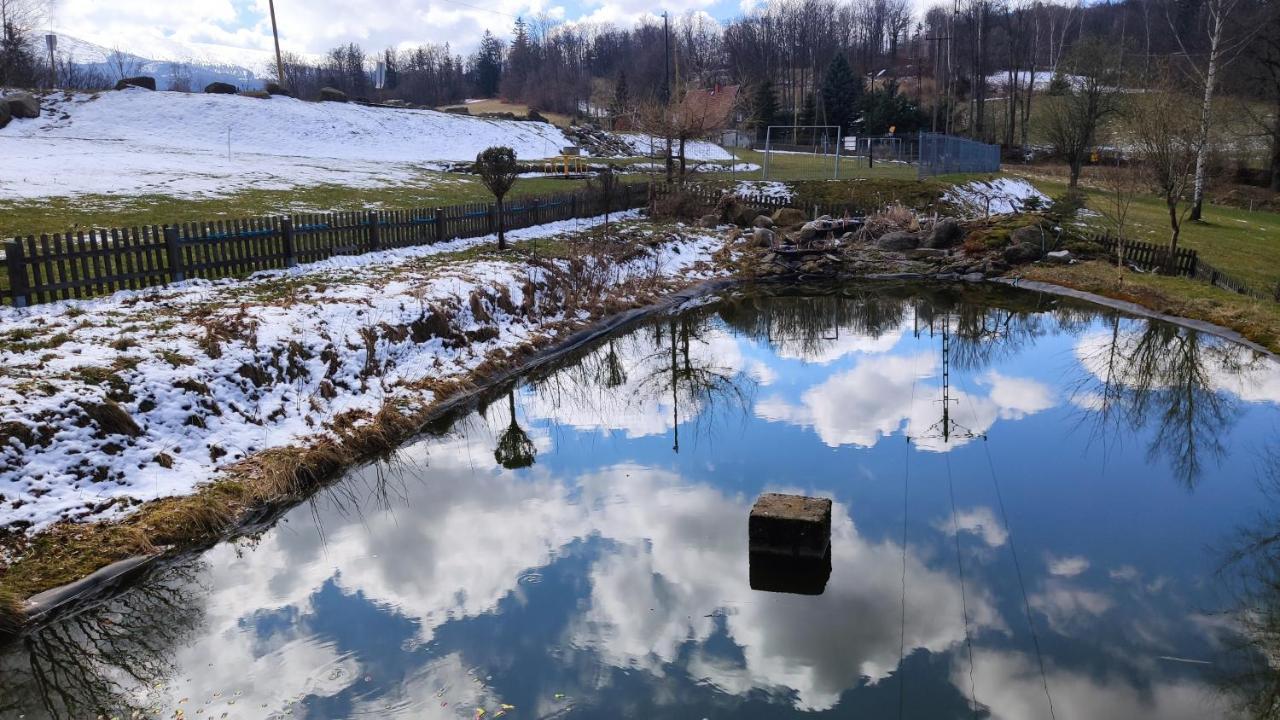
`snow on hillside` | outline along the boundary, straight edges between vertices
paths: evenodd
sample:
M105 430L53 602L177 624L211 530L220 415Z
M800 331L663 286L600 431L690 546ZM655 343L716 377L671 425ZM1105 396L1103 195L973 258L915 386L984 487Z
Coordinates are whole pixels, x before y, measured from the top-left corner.
M558 128L548 124L474 118L426 110L377 108L338 103L314 103L280 97L264 100L242 96L175 93L130 89L93 95L50 96L40 119L15 121L0 131L0 157L6 157L6 172L0 176L0 200L63 196L91 193L119 194L156 193L181 196L226 194L246 187L279 189L319 183L365 186L393 184L415 177L424 164L470 160L489 145L512 146L521 159L538 159L554 155L569 142Z
M705 161L734 160L734 156L720 146L708 141L700 140L686 141L685 156L688 161L698 162ZM665 140L661 138L638 133L622 133L618 135L638 156L657 157L663 156L665 149ZM678 153L678 148L673 148L673 153Z
M1030 204L1040 207L1047 207L1051 201L1046 195L1037 189L1026 180L1021 178L1002 177L989 180L977 180L951 188L943 195L943 201L951 204L965 217L982 217L998 214L1008 214L1021 212Z

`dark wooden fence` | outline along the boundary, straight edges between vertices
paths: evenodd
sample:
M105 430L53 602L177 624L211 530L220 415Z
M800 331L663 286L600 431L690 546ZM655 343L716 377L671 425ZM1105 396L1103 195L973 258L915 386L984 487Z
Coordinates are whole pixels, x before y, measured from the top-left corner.
M124 289L139 289L195 278L211 279L242 276L261 270L284 268L341 255L354 255L381 250L431 244L453 239L477 237L497 232L497 212L494 203L473 203L415 210L377 210L312 214L104 229L19 238L5 243L8 289L0 288L0 300L19 306L100 295ZM514 230L550 222L601 215L606 204L598 192L580 191L543 198L508 199L503 209L504 228ZM611 211L644 206L650 197L647 184L622 184L610 202Z
M1201 280L1228 291L1262 300L1280 301L1280 282L1267 289L1254 288L1242 279L1222 271L1199 258L1195 249L1179 248L1174 255L1171 262L1168 247L1133 241L1126 241L1122 244L1105 233L1090 239L1103 246L1113 257L1117 252L1117 247L1121 246L1123 261L1145 270L1160 271Z
M1121 241L1106 234L1092 236L1091 240L1102 246L1114 257L1118 252L1124 262L1145 270L1159 271L1181 276L1195 277L1199 263L1198 255L1194 249L1179 248L1171 256L1167 246L1128 240Z

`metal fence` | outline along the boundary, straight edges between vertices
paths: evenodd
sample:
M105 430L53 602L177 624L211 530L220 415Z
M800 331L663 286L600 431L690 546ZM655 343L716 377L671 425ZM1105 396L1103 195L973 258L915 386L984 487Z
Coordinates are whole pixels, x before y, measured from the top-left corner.
M918 172L920 178L936 175L952 173L980 173L997 172L1000 167L1000 146L942 134L921 132L919 136L919 149Z

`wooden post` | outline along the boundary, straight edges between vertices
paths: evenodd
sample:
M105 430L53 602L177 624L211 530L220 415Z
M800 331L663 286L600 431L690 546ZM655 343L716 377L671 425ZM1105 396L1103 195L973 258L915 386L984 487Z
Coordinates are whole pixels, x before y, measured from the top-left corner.
M163 229L163 235L165 243L169 268L170 282L180 282L185 280L185 270L180 247L177 226L165 225Z
M574 192L570 194L570 219L578 219L578 212L577 207L578 193Z
M280 220L280 229L282 240L286 267L295 267L297 263L295 240L293 222L292 217L285 217Z
M435 237L437 242L442 242L445 238L445 210L441 207L436 207L434 213Z
M371 210L367 214L367 219L369 230L369 252L377 251L380 247L380 225L377 211Z
M17 239L5 242L6 263L11 293L14 307L21 308L30 305L30 290L23 248L21 242Z

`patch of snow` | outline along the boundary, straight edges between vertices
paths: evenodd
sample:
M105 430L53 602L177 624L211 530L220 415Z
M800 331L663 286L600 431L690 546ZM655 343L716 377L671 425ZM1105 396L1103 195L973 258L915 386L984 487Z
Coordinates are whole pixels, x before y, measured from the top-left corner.
M140 291L124 291L99 299L0 309L0 409L8 439L0 447L0 528L20 523L33 532L61 519L86 520L119 517L146 500L189 493L231 464L264 449L300 444L332 431L329 424L350 413L373 413L389 402L421 410L434 396L415 382L464 376L498 351L512 349L539 335L555 335L554 323L586 319L583 309L567 317L556 302L530 314L502 309L521 306L527 284L546 280L551 269L499 258L444 264L427 257L493 242L493 236L325 260L298 268L259 273L246 280L194 281ZM723 243L715 234L690 228L619 266L596 260L606 284L645 287L640 281L690 281L713 272L706 262ZM415 339L407 332L430 311L444 313L459 332L485 329L488 333L460 343L429 334ZM87 411L110 398L137 424L112 434ZM512 240L555 236L601 222L597 218L554 223L507 233ZM483 316L473 311L474 291L480 291ZM636 218L635 211L613 214L614 221Z
M512 147L521 159L539 159L555 155L569 142L560 130L550 124L486 119L419 109L370 107L349 103L315 103L280 96L266 100L234 95L161 92L133 88L96 94L51 95L45 99L41 118L15 121L0 131L0 156L6 158L6 171L0 178L0 199L42 198L90 193L125 194L152 192L173 195L224 194L246 188L288 188L321 182L359 186L396 184L419 175L421 170L440 162L472 160L484 148L499 144Z
M1030 201L1046 207L1051 200L1038 190L1029 182L1020 178L1001 177L990 180L977 180L953 187L945 192L942 199L957 209L963 217L984 217L988 215L1020 213Z
M761 195L768 197L789 200L793 197L793 192L787 184L779 181L740 181L736 186L734 191L736 195L746 197Z
M703 140L686 141L685 148L685 157L687 161L731 161L735 159L733 155L722 147L712 142ZM638 133L621 133L617 135L638 155L652 157L660 157L664 155L666 142L664 138ZM673 142L672 152L673 156L678 156L678 145Z

